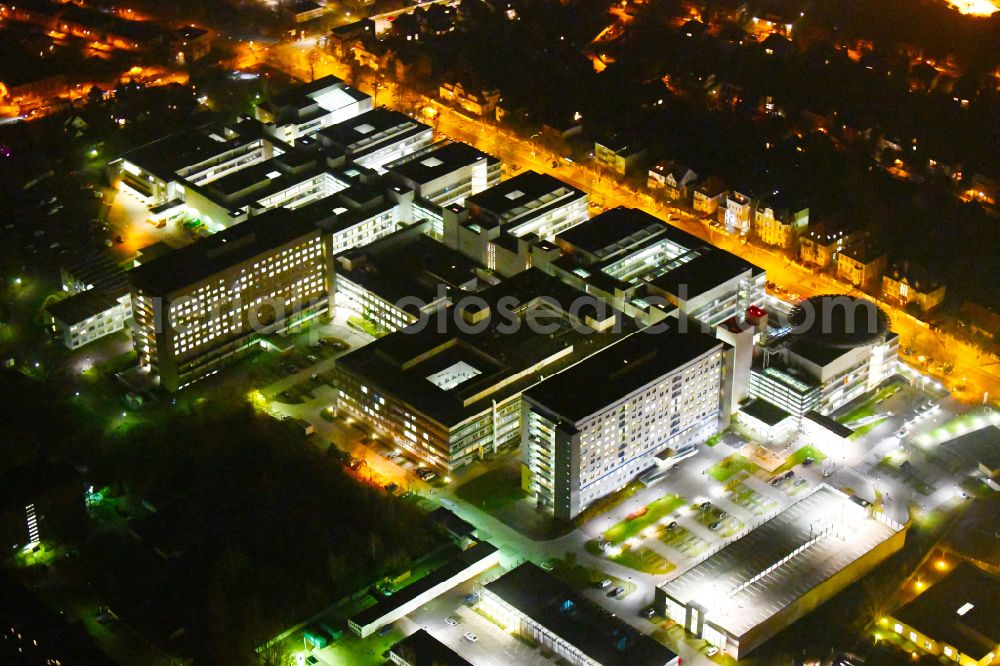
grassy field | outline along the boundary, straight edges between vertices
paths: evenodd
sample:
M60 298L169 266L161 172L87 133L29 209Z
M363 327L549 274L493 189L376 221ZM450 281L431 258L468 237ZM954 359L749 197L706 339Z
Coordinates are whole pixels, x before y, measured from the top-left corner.
M736 474L742 471L752 474L756 472L758 468L756 464L743 456L738 454L733 454L721 460L706 471L708 475L723 484Z
M655 551L644 546L638 546L630 548L624 547L611 552L602 552L596 541L591 541L586 544L586 550L590 553L629 568L652 575L663 575L671 572L676 568L675 564L664 558Z
M627 519L621 521L604 532L604 538L614 544L618 544L638 534L646 528L655 525L661 520L685 504L685 500L673 493L656 500L645 507L646 510L644 514L631 520Z
M527 495L520 487L520 476L513 470L506 468L497 468L484 473L459 487L456 491L457 496L475 506L488 511L495 511L509 505Z
M896 384L892 384L878 391L868 399L861 403L850 411L834 419L840 423L848 423L875 415L875 409L879 400L885 399L897 392L901 388Z
M827 458L823 453L811 446L805 446L792 453L778 469L774 473L775 475L784 473L793 467L802 463L807 458L812 458L816 463L820 463Z

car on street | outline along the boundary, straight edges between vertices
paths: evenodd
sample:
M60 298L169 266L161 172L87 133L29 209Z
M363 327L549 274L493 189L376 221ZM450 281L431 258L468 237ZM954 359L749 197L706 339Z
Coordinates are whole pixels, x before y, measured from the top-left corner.
M475 593L471 593L463 596L463 601L467 604L475 604L478 600L478 595Z
M478 641L478 637L475 633L471 632L467 632L464 634L464 638L470 642L474 643Z
M445 618L445 621L446 625L451 626L455 626L458 624L457 620L453 617L450 616Z
M835 472L835 468L831 467L832 468L825 469L822 473L822 477L826 478L830 476Z

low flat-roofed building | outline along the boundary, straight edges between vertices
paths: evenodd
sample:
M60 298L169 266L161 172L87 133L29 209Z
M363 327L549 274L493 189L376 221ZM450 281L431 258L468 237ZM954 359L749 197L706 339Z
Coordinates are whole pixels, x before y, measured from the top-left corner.
M98 339L122 330L125 326L127 319L121 303L102 289L96 288L86 291L75 293L69 297L46 306L45 311L47 324L52 334L70 349L76 349Z
M551 651L563 662L575 666L680 666L680 658L669 649L613 615L571 588L565 583L528 561L481 588L478 608L512 632L534 641Z
M330 126L317 133L317 139L321 145L334 147L343 153L352 163L381 172L386 164L400 159L431 144L433 140L433 129L403 113L379 107L342 122Z
M331 268L328 239L303 210L276 209L140 265L129 272L135 321L134 342L140 368L156 375L164 388L173 392L216 371L225 363L257 343L261 336L299 324L328 310Z
M823 448L829 447L834 450L843 445L854 436L855 431L849 427L840 423L835 420L812 409L806 413L801 421L801 427L802 433Z
M389 660L398 666L472 666L471 662L437 639L423 628L394 644L389 650Z
M499 564L500 552L497 547L483 540L466 549L457 549L454 555L436 569L348 619L348 625L352 631L362 638L366 638L382 627L392 623L434 599L443 593Z
M950 440L939 445L938 450L943 450L968 465L975 466L979 471L996 490L1000 484L1000 427L993 425L988 425Z
M423 313L428 313L452 303L454 298L474 292L481 286L479 266L467 257L424 234L431 222L425 221L397 231L370 244L350 250L336 258L334 281L336 307L350 310L385 331L392 332L417 321Z
M206 56L210 52L212 44L212 36L208 31L189 24L176 29L171 35L171 51L178 64L190 64Z
M887 627L925 653L943 657L962 666L989 666L1000 654L1000 579L967 562L961 562L943 578L914 599L898 609L888 618Z
M109 178L118 188L126 187L154 205L176 200L184 201L186 184L202 185L281 153L281 149L277 148L262 135L260 124L247 118L231 125L190 128L173 133L124 153L109 165Z
M697 565L657 588L656 605L661 612L691 633L739 659L853 583L903 546L906 529L823 483L805 497L761 524L749 526L741 536Z
M572 285L598 295L617 308L652 324L676 310L689 319L711 328L733 317L741 318L748 307L763 302L766 272L736 256L717 248L639 209L616 207L559 234L554 241L564 255L547 264L546 270Z
M500 184L501 164L498 159L464 143L444 140L425 147L402 158L384 165L389 179L413 190L417 197L442 207L457 203L461 204L469 197Z
M641 331L542 381L524 393L522 448L525 486L540 507L565 521L573 518L596 500L619 489L657 463L658 458L679 458L720 430L723 399L723 357L729 346L709 334L679 331L678 320L666 320L656 325L658 332Z
M311 136L323 128L346 120L372 109L371 97L348 85L342 79L329 75L308 83L300 84L279 93L255 107L256 118L264 124L264 133L287 143L291 143L300 138Z
M746 428L755 440L767 442L778 442L783 441L797 429L798 419L793 415L780 407L760 398L753 398L741 405L737 413L737 421Z
M575 290L536 270L527 271L477 293L474 297L436 311L412 325L381 338L338 359L337 369L338 407L344 414L362 421L427 464L446 471L465 465L501 447L517 447L521 440L521 393L542 379L569 366L637 329L635 323L598 300Z

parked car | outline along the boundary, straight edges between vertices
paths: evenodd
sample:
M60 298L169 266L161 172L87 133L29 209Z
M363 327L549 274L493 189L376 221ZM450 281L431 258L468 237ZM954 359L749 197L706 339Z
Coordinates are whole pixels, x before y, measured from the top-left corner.
M672 521L664 528L668 531L671 531L676 528L678 524L677 521Z
M382 637L386 635L393 630L393 626L391 623L383 626L376 632L378 636Z
M835 469L835 468L831 467L824 470L822 474L823 477L826 478L830 476L834 473Z
M710 646L706 651L706 655L710 657L714 656L719 653L719 648L715 646Z
M701 511L706 511L711 507L711 503L707 501L701 503L698 507Z
M648 619L652 618L656 613L656 608L651 606L646 608L640 611L640 615L645 618Z
M445 623L449 626L456 626L458 623L455 617L450 616L445 618Z
M601 589L605 589L609 587L612 583L611 579L609 579L605 578L598 583L598 587Z
M624 587L618 586L608 592L607 597L617 597L624 592Z
M811 457L807 457L801 463L803 467L809 467L814 464L815 460Z
M709 529L713 531L717 530L722 526L722 522L720 521L715 521L709 525Z
M550 561L546 560L541 563L540 566L543 570L548 571L553 571L554 568L553 565Z
M470 642L474 643L478 641L478 637L475 633L471 632L467 632L464 634L464 638Z
M796 480L793 484L794 487L799 487L807 483L808 482L804 479L801 478Z

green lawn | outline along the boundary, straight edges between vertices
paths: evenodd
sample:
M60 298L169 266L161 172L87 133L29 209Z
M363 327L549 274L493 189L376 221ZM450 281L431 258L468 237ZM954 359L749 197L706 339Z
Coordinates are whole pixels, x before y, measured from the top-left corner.
M875 415L875 409L879 400L889 397L898 391L900 387L896 384L892 384L878 391L869 398L850 411L834 419L840 423L848 423Z
M707 474L720 483L724 483L736 474L742 471L752 474L756 472L758 468L756 464L743 456L738 454L733 454L721 460L717 463L707 470Z
M460 486L456 491L457 496L475 506L488 511L495 511L501 509L526 496L525 492L520 488L520 475L505 467L488 471Z
M888 417L883 417L885 418L878 419L856 429L850 438L853 440L857 439L863 436L885 421L886 421Z
M811 446L807 445L799 449L788 456L783 465L773 472L776 475L781 474L787 471L793 467L801 463L807 458L811 457L816 463L820 463L827 458L823 453Z
M604 532L604 538L616 545L636 535L646 528L653 525L685 504L685 500L673 493L656 500L645 507L646 511L643 515L631 520L626 519L621 521Z

